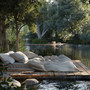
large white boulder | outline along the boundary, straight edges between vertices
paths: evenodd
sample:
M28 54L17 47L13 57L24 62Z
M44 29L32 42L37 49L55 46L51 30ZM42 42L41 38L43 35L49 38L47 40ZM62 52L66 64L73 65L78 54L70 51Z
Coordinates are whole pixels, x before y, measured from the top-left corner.
M26 79L24 83L25 83L26 87L30 87L38 84L40 82L36 79Z
M21 83L18 81L14 79L13 78L11 82L7 82L9 83L9 86L14 85L11 87L21 87Z

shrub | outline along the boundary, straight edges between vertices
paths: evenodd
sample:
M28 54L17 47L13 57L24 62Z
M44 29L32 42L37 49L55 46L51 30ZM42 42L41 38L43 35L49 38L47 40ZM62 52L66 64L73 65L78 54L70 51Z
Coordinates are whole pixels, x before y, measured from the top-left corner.
M34 44L44 44L48 43L48 41L44 39L33 39L32 42Z

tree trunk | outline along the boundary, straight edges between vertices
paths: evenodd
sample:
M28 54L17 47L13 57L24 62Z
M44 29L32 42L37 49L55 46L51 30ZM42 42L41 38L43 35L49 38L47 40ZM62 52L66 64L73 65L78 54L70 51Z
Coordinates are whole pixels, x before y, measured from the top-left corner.
M2 44L1 37L1 25L0 27L0 48L2 48Z
M0 18L0 49L2 49L2 33L1 26L2 28L1 20L1 16Z
M5 19L3 18L2 20L0 16L0 47L2 52L5 51L7 51L7 47L6 38L6 31L4 27L5 25Z
M39 30L38 29L36 33L38 37L38 39L41 39L41 35Z
M38 39L42 39L42 38L46 33L48 30L43 29L41 33L40 30L40 26L37 22L37 32L36 33L38 37Z
M38 37L38 39L41 39L40 27L38 23L37 24L37 32L36 33Z
M18 25L17 21L18 21L17 15L14 16L15 20L16 30L16 51L20 50L19 49L19 36Z
M56 28L55 30L55 36L56 42L58 40L58 36Z

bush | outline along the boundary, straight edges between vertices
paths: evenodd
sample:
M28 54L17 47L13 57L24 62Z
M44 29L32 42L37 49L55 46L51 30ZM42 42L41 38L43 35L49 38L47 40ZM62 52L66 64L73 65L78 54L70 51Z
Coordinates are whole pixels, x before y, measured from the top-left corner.
M33 39L32 42L34 44L44 44L48 43L48 41L44 39Z

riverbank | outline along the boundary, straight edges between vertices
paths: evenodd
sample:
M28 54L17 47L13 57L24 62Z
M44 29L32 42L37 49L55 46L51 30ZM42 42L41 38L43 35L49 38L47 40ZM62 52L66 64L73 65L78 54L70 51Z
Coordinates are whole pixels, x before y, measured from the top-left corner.
M60 43L56 43L46 44L27 44L24 46L36 45L63 45L67 43L62 43L58 42Z

